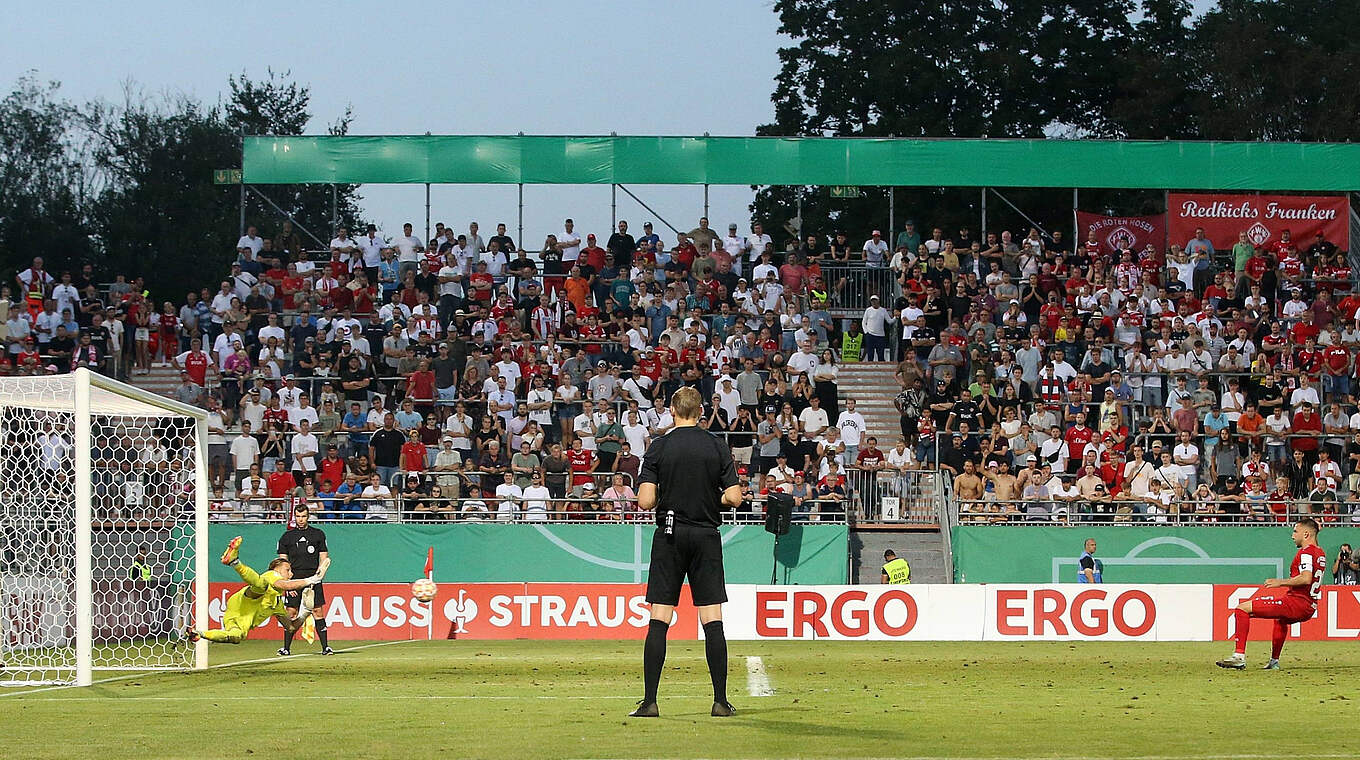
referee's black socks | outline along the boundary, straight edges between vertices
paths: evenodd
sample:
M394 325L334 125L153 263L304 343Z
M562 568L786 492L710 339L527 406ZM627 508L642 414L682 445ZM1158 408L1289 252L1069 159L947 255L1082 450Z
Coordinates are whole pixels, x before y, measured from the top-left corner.
M727 685L728 653L723 624L722 620L715 620L703 625L705 640L706 657L713 687L714 703L727 704Z
M283 649L290 650L294 635L296 631L288 626L285 626L283 636Z
M665 661L669 623L653 618L650 622L644 645L644 682L645 686L644 703L656 702L659 682Z
M327 625L324 616L315 620L315 626L320 644L323 650L328 648L328 642Z

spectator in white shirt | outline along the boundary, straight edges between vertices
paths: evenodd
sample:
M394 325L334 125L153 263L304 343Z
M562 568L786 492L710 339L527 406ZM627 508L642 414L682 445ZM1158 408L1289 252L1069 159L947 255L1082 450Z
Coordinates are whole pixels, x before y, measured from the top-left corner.
M361 497L366 503L366 520L392 520L394 513L392 502L392 493L389 487L382 483L381 477L376 473L370 475L369 484L362 490Z
M523 500L524 520L528 522L539 522L546 521L550 503L551 493L544 483L542 470L535 470L531 477L531 484L523 489L522 496Z
M507 522L514 521L521 508L521 503L524 499L524 492L514 481L514 472L508 471L503 474L503 482L497 485L495 493L498 500L497 511L497 520Z
M236 245L236 250L247 249L251 250L252 256L258 256L263 247L263 239L258 235L257 228L252 225L247 228L245 235L240 237Z
M230 451L236 478L243 482L250 474L252 465L260 465L260 447L257 439L251 434L252 426L249 420L241 420L241 433L231 441Z
M882 239L880 230L873 230L871 238L864 243L863 248L866 265L873 267L882 267L887 261L889 246L887 242Z
M867 430L867 423L863 415L856 410L857 402L852 398L847 398L845 402L847 408L839 414L836 421L836 425L840 430L841 438L845 441L847 458L850 462L856 460L862 437Z
M818 365L819 361L813 350L813 345L811 341L805 341L800 347L800 349L788 358L786 364L788 370L791 375L805 374L811 379L812 373Z
M759 223L754 223L752 227L752 233L746 237L743 248L748 260L753 263L759 260L761 256L772 244L772 238L768 235L763 233L763 226Z
M810 405L799 414L799 421L807 438L814 439L821 435L826 431L830 424L827 411L821 408L819 396L814 395L809 398Z
M889 311L881 306L879 296L873 294L870 298L870 305L865 310L862 317L861 325L865 335L864 344L864 361L882 361L887 359L887 348L886 332L888 324L893 320Z

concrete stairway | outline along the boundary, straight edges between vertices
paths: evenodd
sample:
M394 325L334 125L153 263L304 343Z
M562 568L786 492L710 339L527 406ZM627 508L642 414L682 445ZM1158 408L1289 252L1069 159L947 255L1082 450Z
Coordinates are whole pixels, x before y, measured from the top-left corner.
M865 417L869 434L877 437L880 448L885 450L892 447L900 432L900 418L892 402L900 389L894 377L895 364L890 362L840 364L837 382L842 409L847 398L855 398L857 405L857 411Z
M853 571L857 571L858 578L852 576L851 582L871 584L879 582L884 550L891 548L900 557L907 561L911 569L911 582L915 584L930 583L949 583L951 572L945 565L942 538L937 530L924 531L918 530L852 530L850 541L851 565Z
M125 381L134 386L163 396L172 397L174 390L180 385L180 378L179 371L169 366L162 367L153 364L150 374L141 374L140 370L131 370Z

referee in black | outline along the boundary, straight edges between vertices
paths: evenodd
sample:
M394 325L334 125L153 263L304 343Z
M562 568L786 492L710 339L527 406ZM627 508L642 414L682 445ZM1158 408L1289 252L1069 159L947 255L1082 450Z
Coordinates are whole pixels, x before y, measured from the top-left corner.
M296 573L305 571L310 575L317 574L320 565L329 558L324 530L309 525L309 507L305 501L299 501L294 508L294 521L297 527L288 529L280 537L277 548L278 556L288 560ZM329 647L325 617L326 609L326 599L323 583L318 583L307 589L284 593L284 603L292 617L296 617L301 606L303 592L308 591L314 594L312 613L323 655L333 655L334 651ZM276 652L281 656L288 656L295 631L285 628L283 646Z
M638 492L639 508L656 511L657 528L653 537L646 597L651 607L651 618L644 646L644 697L629 717L658 717L657 692L665 658L667 632L686 577L704 630L707 662L713 686L712 717L732 716L734 709L727 699L727 650L720 605L727 601L719 526L722 507L739 508L743 496L729 447L719 439L697 425L703 410L702 399L696 388L684 387L673 393L670 408L676 427L651 443L645 454L640 472Z

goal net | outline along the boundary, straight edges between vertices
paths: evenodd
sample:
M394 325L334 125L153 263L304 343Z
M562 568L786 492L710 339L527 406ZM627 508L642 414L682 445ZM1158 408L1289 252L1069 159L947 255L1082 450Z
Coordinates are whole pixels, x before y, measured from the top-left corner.
M69 375L0 378L0 685L90 684L95 670L142 671L206 667L206 643L190 644L184 633L194 621L207 621L205 415L198 410L80 369Z

